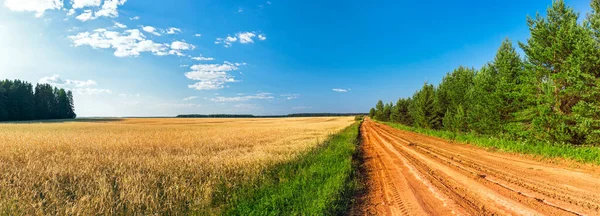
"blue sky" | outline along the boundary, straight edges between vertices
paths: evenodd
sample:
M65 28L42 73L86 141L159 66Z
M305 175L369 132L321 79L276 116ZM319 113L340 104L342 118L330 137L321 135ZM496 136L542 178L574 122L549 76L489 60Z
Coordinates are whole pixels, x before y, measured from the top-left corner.
M525 16L545 11L551 0L506 1L498 2L468 0L460 1L300 1L262 0L227 1L181 0L166 1L148 0L0 0L0 78L21 79L34 83L43 82L70 89L75 92L76 110L79 116L169 116L187 113L223 113L280 114L307 112L367 112L378 100L395 101L400 97L410 96L426 82L438 83L446 73L461 65L478 68L492 59L502 40L507 37L515 41L525 41L529 35ZM568 4L584 15L589 11L589 0L568 0Z

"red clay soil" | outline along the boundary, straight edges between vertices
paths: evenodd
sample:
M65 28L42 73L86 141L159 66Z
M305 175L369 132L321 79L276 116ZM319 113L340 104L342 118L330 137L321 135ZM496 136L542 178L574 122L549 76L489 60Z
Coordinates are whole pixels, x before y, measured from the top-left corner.
M360 198L360 202L350 214L355 215L511 215L600 215L600 171L597 167L573 168L566 166L542 162L512 154L493 152L467 145L453 144L445 140L396 129L366 119L361 128L363 142L362 147L367 178L367 192Z

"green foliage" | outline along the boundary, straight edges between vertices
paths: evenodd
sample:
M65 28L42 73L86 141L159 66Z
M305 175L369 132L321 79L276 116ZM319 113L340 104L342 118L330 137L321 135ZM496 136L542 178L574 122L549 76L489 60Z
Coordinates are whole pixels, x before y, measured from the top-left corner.
M380 100L379 100L375 107L375 119L379 120L383 120L384 116L384 105L382 101Z
M581 23L577 13L562 0L554 0L545 17L538 14L534 18L528 17L527 21L531 34L526 43L518 43L526 55L522 60L509 38L504 40L499 48L493 61L478 71L465 67L460 67L447 74L436 88L426 83L422 89L416 92L412 99L401 99L392 108L390 121L427 129L444 129L452 132L467 133L471 132L516 140L541 140L549 143L599 145L600 141L600 13L600 0L592 0L591 5L592 10ZM384 105L380 102L375 114L377 120L388 121L384 115ZM411 119L403 119L406 109Z
M33 87L30 83L18 80L5 80L0 82L0 121L16 121L23 120L46 119L63 119L76 117L73 106L73 99L72 92L62 89L54 88L47 84L38 84L35 89L35 94Z
M376 114L376 110L373 108L371 108L369 114L369 116L372 120L374 118Z
M354 194L359 185L355 171L358 165L354 159L359 143L359 121L340 133L333 136L320 147L300 157L296 160L278 166L266 172L259 182L253 182L229 192L232 197L227 203L228 208L223 215L342 215L348 212Z
M416 92L413 97L412 103L410 103L409 108L409 112L411 117L414 121L414 125L418 127L426 128L431 129L439 129L441 126L441 119L438 111L435 106L436 105L435 100L435 89L433 85L425 83L421 90Z
M393 107L390 121L407 125L412 125L413 121L409 111L409 107L411 102L410 98L406 99L402 98L397 101L397 102L395 106Z
M594 117L580 108L574 109L579 103L581 108L589 104L600 105L598 95L600 91L598 77L600 67L598 43L594 38L593 30L587 26L578 23L579 15L572 8L565 5L563 0L553 2L552 6L548 9L546 18L537 15L535 19L529 17L528 22L532 37L528 39L527 44L522 43L521 47L527 55L526 76L530 76L529 83L534 89L528 92L527 99L532 105L528 108L528 113L532 113L530 130L537 137L555 142L580 144L585 143L593 143L597 140L585 132L600 129L598 119Z
M476 75L474 79L474 85L468 94L470 102L470 110L468 118L468 122L469 128L461 127L460 130L450 130L453 131L460 131L465 132L469 129L478 133L485 134L494 134L499 132L502 127L502 115L501 110L506 108L506 101L501 97L506 93L499 90L500 80L499 75L492 65L486 65Z
M474 78L477 70L466 68L461 66L460 67L444 77L442 82L440 83L435 96L436 100L435 101L436 109L440 115L442 115L443 120L447 120L444 117L446 113L452 114L452 121L458 121L466 123L466 117L464 113L469 111L467 110L463 110L469 108L468 92L470 92L474 85ZM461 105L463 114L460 114L456 113ZM447 124L443 123L444 127L447 125L454 125L454 123ZM465 131L468 128L461 129L461 131ZM448 130L453 128L444 128ZM462 119L455 119L459 117Z
M391 104L386 104L385 103L384 108L380 117L378 120L383 121L390 121L391 114L393 107L394 106L390 103Z

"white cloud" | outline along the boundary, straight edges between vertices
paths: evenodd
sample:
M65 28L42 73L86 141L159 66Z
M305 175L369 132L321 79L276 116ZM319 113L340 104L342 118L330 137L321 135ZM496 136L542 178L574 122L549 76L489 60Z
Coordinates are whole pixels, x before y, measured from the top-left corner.
M96 81L92 80L77 80L63 79L58 75L57 74L50 76L41 78L37 83L43 83L52 85L58 87L64 88L68 90L72 90L75 93L81 95L90 95L107 94L111 94L112 92L111 90L107 89L90 88L91 86L95 86L97 85Z
M114 55L118 57L123 57L138 56L143 52L149 52L157 56L172 55L177 54L169 52L169 44L164 44L156 43L151 40L146 39L144 35L137 29L126 30L122 33L113 31L108 31L105 29L97 29L92 32L82 32L70 37L75 47L86 45L96 49L107 49L111 48L115 50Z
M211 101L220 103L227 102L240 102L252 100L263 100L272 99L274 98L271 93L261 93L257 94L244 96L226 97L217 97L210 99Z
M281 96L286 98L286 100L293 100L299 98L300 95L298 94L284 94L286 95L281 95Z
M253 43L254 43L253 39L251 39L257 35L251 32L241 32L236 34L242 44Z
M127 28L127 26L123 24L118 22L114 22L114 27L119 28Z
M174 41L170 46L171 49L174 50L191 50L195 49L195 46L187 43L184 41Z
M239 7L237 12L240 13L244 12L243 11L243 8L241 7Z
M63 0L7 0L4 2L4 6L13 11L24 12L36 12L36 17L41 17L46 10L61 9L63 6Z
M167 31L167 34L174 34L181 33L181 30L178 28L171 27L171 29L170 27Z
M105 0L100 9L94 12L90 9L86 10L76 18L84 22L90 20L94 20L100 17L107 17L114 18L118 17L118 7L124 4L128 0ZM73 8L69 10L68 15L74 13L73 9L76 9L88 7L98 7L102 4L100 0L72 0Z
M201 37L203 35L198 33L193 36L197 37Z
M138 20L141 18L138 16L133 16L135 17L131 17L130 20Z
M77 9L87 7L97 7L101 5L101 0L71 0L72 6L72 8Z
M74 9L69 9L66 15L69 16L71 16L75 14L76 12L76 10Z
M255 43L254 38L257 38L262 41L267 40L266 35L262 34L257 35L255 32L237 32L234 37L230 36L228 36L225 38L217 38L215 42L215 44L223 44L226 48L231 47L233 43L238 42L242 44L246 44Z
M266 37L267 36L263 34L259 34L258 37L259 40L263 41L267 39Z
M226 48L231 46L232 44L233 43L237 41L238 39L235 37L227 36L229 37L223 38L217 38L215 42L215 44L224 44L224 45Z
M193 60L200 61L212 61L215 59L211 57L206 57L200 56L198 57L194 57L190 58Z
M75 88L77 89L73 89L73 92L80 95L91 95L108 94L112 94L112 91L108 89L104 89L88 88Z
M104 0L104 2L101 9L94 14L96 18L101 16L114 18L118 17L118 7L124 4L128 0Z
M161 34L156 31L158 31L155 27L151 26L142 26L142 30L149 33L153 34L157 36L161 36Z
M333 91L343 93L349 92L351 89L343 89L335 88L337 89L332 89Z
M181 67L189 67L189 65L185 64L181 65L179 66Z
M197 96L191 96L186 98L182 99L185 101L187 101L194 100L198 98Z
M83 13L76 17L76 19L81 20L79 21L84 21L84 22L88 20L93 19L93 14L92 10L85 10Z
M198 64L191 67L192 71L184 74L189 79L193 80L200 81L187 87L198 90L214 90L221 89L225 88L224 84L229 83L238 82L234 77L228 74L228 72L238 70L239 68L233 64L226 62L222 64Z
M41 83L45 83L57 86L64 87L77 87L79 88L84 87L95 86L98 84L93 80L82 81L78 80L62 79L58 74L54 74L54 75L47 77L43 77L37 82Z

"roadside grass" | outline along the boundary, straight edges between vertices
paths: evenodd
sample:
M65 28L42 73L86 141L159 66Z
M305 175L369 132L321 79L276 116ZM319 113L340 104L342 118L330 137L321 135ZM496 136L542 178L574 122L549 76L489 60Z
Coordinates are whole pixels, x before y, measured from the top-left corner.
M359 131L360 122L356 122L339 133L332 136L318 147L304 155L292 161L278 165L266 171L257 181L249 183L231 191L225 205L224 215L339 215L346 214L349 210L354 198L354 194L358 191L361 186L357 171L360 165L357 159L360 140Z
M561 158L573 160L582 163L590 163L600 165L600 148L592 146L575 146L564 144L558 144L531 140L523 141L518 141L510 139L489 136L479 135L471 133L456 133L452 132L418 128L411 127L398 123L380 122L395 128L428 135L445 139L453 140L457 142L471 144L476 146L508 152L530 154L543 157L544 158Z

